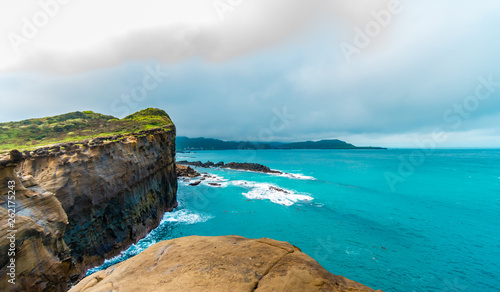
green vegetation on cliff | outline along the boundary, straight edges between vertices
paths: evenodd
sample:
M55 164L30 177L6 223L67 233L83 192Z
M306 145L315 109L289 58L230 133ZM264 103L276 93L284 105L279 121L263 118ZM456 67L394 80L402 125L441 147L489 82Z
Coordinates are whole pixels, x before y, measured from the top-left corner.
M112 116L95 113L91 111L73 112L55 116L42 118L37 118L14 122L0 123L0 150L17 149L28 149L60 142L77 141L92 137L103 136L109 136L119 134L124 134L172 124L171 120L167 113L161 109L147 108L121 119Z

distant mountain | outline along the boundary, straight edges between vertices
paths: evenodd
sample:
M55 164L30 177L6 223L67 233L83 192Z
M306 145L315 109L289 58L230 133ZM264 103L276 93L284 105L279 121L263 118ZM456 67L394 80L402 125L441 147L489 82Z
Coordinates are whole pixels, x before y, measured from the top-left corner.
M228 141L224 141L216 139L208 138L190 138L181 136L176 138L176 149L181 150L223 150L246 149L273 149L269 144L254 143L241 141L242 142Z
M313 142L315 141L297 142L285 144L280 147L283 149L387 149L380 147L358 147L346 142L336 139L332 140L324 140Z
M248 149L254 149L258 150L263 149L386 149L379 147L358 147L340 140L335 139L333 140L323 140L315 142L314 141L298 142L289 143L275 142L268 143L243 141L239 142L231 141L223 141L218 139L206 138L190 138L181 136L176 138L176 149L180 151L193 150L225 150Z

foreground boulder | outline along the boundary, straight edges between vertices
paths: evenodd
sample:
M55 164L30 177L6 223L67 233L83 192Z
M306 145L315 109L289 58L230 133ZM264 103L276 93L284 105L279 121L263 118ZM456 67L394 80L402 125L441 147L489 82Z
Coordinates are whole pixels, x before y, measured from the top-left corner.
M137 256L86 277L77 285L72 288L69 292L118 291L122 292L131 291L248 291L375 291L368 287L340 276L332 274L296 247L288 243L265 238L259 239L249 239L238 236L206 237L191 236L177 239L163 241L148 248Z

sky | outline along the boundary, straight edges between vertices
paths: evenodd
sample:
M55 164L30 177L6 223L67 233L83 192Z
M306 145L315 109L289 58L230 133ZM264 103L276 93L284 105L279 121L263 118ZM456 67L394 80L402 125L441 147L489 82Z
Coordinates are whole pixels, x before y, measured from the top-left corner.
M157 107L165 110L176 124L178 135L264 142L339 139L362 146L449 148L462 147L500 148L500 12L500 0L465 1L357 0L195 0L187 1L159 0L130 1L126 0L40 0L36 1L0 0L0 123L86 110L122 117L147 107Z

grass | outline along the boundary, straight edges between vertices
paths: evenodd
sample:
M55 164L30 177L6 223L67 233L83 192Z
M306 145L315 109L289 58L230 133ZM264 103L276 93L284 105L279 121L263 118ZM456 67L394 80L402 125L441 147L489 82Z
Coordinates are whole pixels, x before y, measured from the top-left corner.
M49 117L31 119L15 122L0 123L0 152L5 152L12 149L25 150L30 150L47 145L64 142L74 142L89 138L125 134L173 124L167 113L161 109L147 108L121 119L112 116L95 113L91 111L75 112Z

